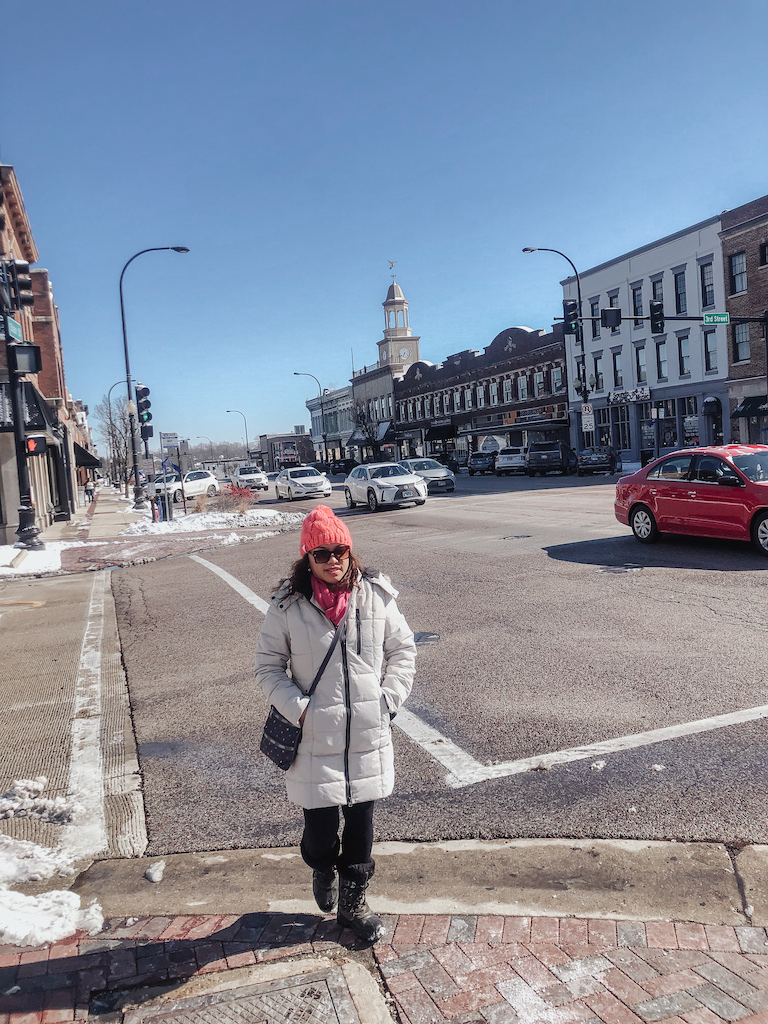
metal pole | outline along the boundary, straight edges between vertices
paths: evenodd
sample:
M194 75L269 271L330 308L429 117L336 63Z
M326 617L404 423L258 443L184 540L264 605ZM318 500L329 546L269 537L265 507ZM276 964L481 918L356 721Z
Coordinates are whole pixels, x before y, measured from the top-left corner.
M244 413L239 410L227 410L227 413L238 413L242 416L244 420L245 434L245 442L246 458L247 462L250 458L249 451L249 445L247 425L247 421Z
M12 318L5 314L4 325L6 348L6 359L9 372L9 386L12 412L18 486L19 490L18 525L16 534L19 539L14 546L29 550L40 550L45 548L44 543L39 539L40 531L36 524L35 507L32 501L30 480L27 459L24 417L23 383L21 374L11 368L17 364L12 356L12 349L16 347L11 342L9 322Z
M294 371L294 375L304 375L312 377L318 385L321 413L321 432L323 439L323 446L324 450L325 464L328 465L327 433L324 412L323 390L317 377L310 373Z
M119 288L126 377L128 404L129 427L132 463L134 479L134 509L143 510L146 506L146 497L143 486L139 483L139 474L137 440L136 433L136 407L134 399L130 366L126 326L123 290L123 279L128 266L138 257L148 252L157 251L173 251L181 253L189 252L188 247L178 246L164 246L162 247L153 247L142 250L135 254L127 261L122 270L119 281Z

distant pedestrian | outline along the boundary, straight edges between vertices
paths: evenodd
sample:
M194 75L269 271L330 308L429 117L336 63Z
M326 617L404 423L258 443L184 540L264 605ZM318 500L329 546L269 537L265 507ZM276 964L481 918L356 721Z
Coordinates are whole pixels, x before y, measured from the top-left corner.
M85 493L86 498L88 503L92 503L94 499L95 492L95 488L94 481L89 478L86 482L84 487Z
M313 892L319 908L327 914L337 907L337 921L367 941L374 942L381 935L382 923L366 904L366 889L376 867L372 856L374 803L393 792L394 766L391 721L410 693L414 676L416 650L413 635L396 603L397 592L383 574L365 569L352 552L353 541L346 525L328 507L319 505L305 518L301 535L301 557L274 593L261 629L256 656L256 676L269 701L290 723L303 729L296 759L286 773L287 798L304 809L304 829L301 845L302 858L313 871ZM330 646L339 639L310 699L306 696ZM338 833L340 807L345 819L340 843Z

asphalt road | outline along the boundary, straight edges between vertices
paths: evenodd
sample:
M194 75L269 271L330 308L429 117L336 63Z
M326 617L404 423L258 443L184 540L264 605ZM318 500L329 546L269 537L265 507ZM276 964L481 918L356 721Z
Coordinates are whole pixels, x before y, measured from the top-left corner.
M400 605L414 630L439 634L438 643L421 648L409 710L482 765L525 758L768 704L764 667L766 636L763 589L768 562L744 544L677 538L642 547L613 517L613 479L461 477L454 495L431 498L424 507L380 512L347 511L339 483L330 502L346 518L363 562L386 571L400 591ZM293 844L299 840L300 811L285 800L281 774L257 752L267 703L254 685L251 666L261 615L218 576L187 556L117 571L112 578L144 784L151 854ZM458 788L446 785L446 769L409 737L395 729L398 776L394 795L379 806L376 838L410 840L513 837L593 837L768 842L766 811L768 721L763 719ZM288 534L204 555L265 599L298 554L298 534ZM314 506L310 501L292 504L292 511Z

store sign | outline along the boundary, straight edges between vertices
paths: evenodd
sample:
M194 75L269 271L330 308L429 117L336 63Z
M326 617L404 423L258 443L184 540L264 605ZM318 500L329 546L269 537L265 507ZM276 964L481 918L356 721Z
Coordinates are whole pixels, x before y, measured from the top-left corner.
M610 404L626 404L638 402L650 401L650 390L648 386L626 390L609 392L608 400Z

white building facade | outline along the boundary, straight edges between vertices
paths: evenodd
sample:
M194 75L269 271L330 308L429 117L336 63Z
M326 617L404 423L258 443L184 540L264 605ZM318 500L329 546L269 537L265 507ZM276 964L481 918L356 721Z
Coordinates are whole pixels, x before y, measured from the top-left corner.
M566 335L572 445L579 450L593 444L609 444L622 454L624 461L645 463L658 454L687 446L730 442L727 327L705 325L698 320L705 314L726 311L719 215L590 269L561 281L564 298L577 299L580 285L582 309L583 323L583 352L575 335ZM651 334L648 317L650 300L662 300L666 326L663 334ZM600 327L600 309L612 307L621 309L620 327ZM594 429L585 431L581 405L585 400L593 407Z

